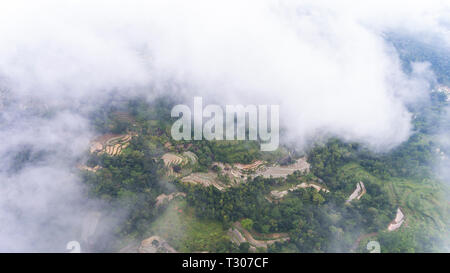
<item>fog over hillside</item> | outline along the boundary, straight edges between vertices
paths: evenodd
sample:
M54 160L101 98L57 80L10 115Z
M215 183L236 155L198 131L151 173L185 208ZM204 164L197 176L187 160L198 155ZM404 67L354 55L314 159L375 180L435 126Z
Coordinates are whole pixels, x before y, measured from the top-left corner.
M184 98L190 105L194 95L203 96L209 102L236 104L279 104L281 124L286 130L287 138L301 148L320 137L336 136L344 140L360 142L377 151L387 151L408 139L412 126L408 105L425 100L436 78L428 63L412 63L412 73L404 73L397 50L384 38L387 32L404 34L445 47L450 47L450 4L446 1L147 1L99 1L17 0L0 2L0 179L0 251L64 251L67 242L77 238L82 222L88 212L101 210L102 203L87 202L79 179L74 173L74 163L87 151L89 140L95 135L87 117L88 112L105 102L112 94L123 96L145 95L150 99L159 94L168 94L167 85L171 86L169 95ZM18 156L30 157L32 162L19 169L14 166Z

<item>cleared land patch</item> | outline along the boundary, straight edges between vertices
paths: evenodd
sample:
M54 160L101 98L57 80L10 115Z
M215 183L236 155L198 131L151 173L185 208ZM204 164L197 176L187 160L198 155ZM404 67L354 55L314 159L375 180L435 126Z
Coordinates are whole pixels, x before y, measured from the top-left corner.
M164 194L162 194L156 197L156 207L158 207L167 202L169 202L176 197L181 196L185 197L186 195L185 193L181 192L175 192L177 193L172 193L168 195Z
M174 198L168 205L163 214L152 223L147 232L149 235L156 235L163 239L178 252L191 252L214 251L218 245L224 242L228 242L229 238L227 235L227 231L220 222L212 220L200 219L195 216L194 208L188 206L185 200L181 198Z
M366 192L366 190L363 182L361 181L356 184L356 188L352 194L349 197L346 202L349 203L353 200L355 199L359 200Z
M168 170L167 171L167 176L177 177L181 175L176 172L174 171L174 167L177 166L181 167L182 166L186 165L189 161L190 160L186 157L172 153L167 153L163 155L161 159L163 160L164 164Z
M158 236L152 236L142 241L140 246L139 247L138 252L141 253L176 253L177 251L165 241L165 240Z
M285 177L297 171L303 172L305 173L309 172L310 164L306 161L306 157L302 157L302 158L297 159L295 163L289 165L283 166L271 166L264 168L263 168L256 170L255 174L252 174L253 177L260 176L267 178L274 177L272 178Z
M198 172L200 173L193 173L181 179L181 182L188 183L199 184L206 187L211 186L213 186L220 190L224 190L226 188L230 185L226 185L220 182L216 173L212 172L202 173Z
M213 165L219 167L221 170L221 174L228 177L231 183L232 182L235 184L240 184L245 178L246 180L246 175L244 174L238 169L229 164L225 163L218 162L214 162Z

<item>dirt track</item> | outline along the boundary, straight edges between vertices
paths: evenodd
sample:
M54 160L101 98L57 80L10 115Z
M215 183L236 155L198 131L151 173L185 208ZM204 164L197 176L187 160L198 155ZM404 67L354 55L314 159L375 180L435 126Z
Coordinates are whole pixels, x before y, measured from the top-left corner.
M178 196L186 196L186 194L182 192L175 192L177 193L172 193L168 195L164 194L162 194L157 197L156 198L156 207L157 207L161 206L165 201L169 202L174 198Z
M121 135L113 134L105 134L93 140L90 146L90 152L93 153L100 153L98 154L105 153L114 156L119 155L122 151L124 149L129 145L129 142L133 136L130 134Z

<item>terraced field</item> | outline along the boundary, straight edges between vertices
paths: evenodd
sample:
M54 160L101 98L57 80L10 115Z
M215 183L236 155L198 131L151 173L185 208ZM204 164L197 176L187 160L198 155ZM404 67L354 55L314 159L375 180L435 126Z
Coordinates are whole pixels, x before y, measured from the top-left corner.
M147 236L152 236L156 235L164 240L178 252L193 252L212 251L222 242L227 242L230 240L227 234L227 231L220 222L210 220L206 220L195 218L194 209L188 206L184 199L177 198L170 202L167 208L163 214L153 222L147 232Z
M301 188L306 188L311 187L317 190L318 191L323 191L328 192L330 191L322 186L312 183L307 183L303 182L303 183L291 187L285 190L273 190L270 192L271 198L277 199L281 199L288 194L288 193Z
M238 164L240 163L234 164L234 168L235 168L244 174L246 173L250 173L255 172L260 169L263 168L266 163L266 162L259 160L257 160L249 164Z
M443 200L442 191L441 186L435 181L429 180L421 182L401 179L396 179L389 182L386 186L389 195L397 201L397 205L402 208L403 213L407 216L410 215L413 221L419 221L433 224L436 228L443 231L448 227L449 223L448 214L446 213L450 208L449 204Z
M265 168L261 168L256 171L255 174L251 175L252 177L261 176L262 176L266 178L274 177L272 178L285 177L293 173L296 171L304 172L305 173L309 172L310 164L307 162L305 157L302 157L297 160L294 164L283 166L270 166Z
M405 219L404 215L401 210L402 209L398 208L397 211L395 219L389 224L388 229L389 231L393 231L399 228L400 228L403 223Z
M100 154L105 153L109 155L114 156L119 155L122 151L124 149L129 145L129 141L132 139L133 135L131 134L120 135L112 134L106 134L99 137L92 142L90 148L90 153L98 153Z

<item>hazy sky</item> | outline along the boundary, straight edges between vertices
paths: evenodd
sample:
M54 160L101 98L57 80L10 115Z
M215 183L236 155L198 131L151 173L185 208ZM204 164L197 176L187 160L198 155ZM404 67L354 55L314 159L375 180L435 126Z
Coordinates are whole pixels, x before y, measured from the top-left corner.
M57 227L75 225L83 216L83 211L76 206L84 202L78 178L70 172L74 159L84 153L92 133L83 112L104 101L110 91L125 95L141 94L150 86L158 93L165 93L164 84L175 83L182 88L178 90L190 104L194 95L200 95L210 102L250 104L279 104L281 121L291 139L300 147L320 136L338 136L349 141L360 141L377 150L389 149L407 139L411 129L411 116L406 105L424 99L435 77L426 62L413 64L413 73L408 75L402 72L397 52L383 37L384 32L396 32L431 41L437 40L445 46L450 46L449 22L450 12L448 1L176 1L110 1L13 0L0 3L0 107L0 138L0 251L15 251L60 248L66 234ZM39 163L15 173L7 172L13 161L12 155L27 146L34 152L44 151L52 154ZM53 117L40 117L29 113L30 105L52 109ZM47 222L52 222L60 236L53 241ZM6 100L12 102L9 107L3 106Z

